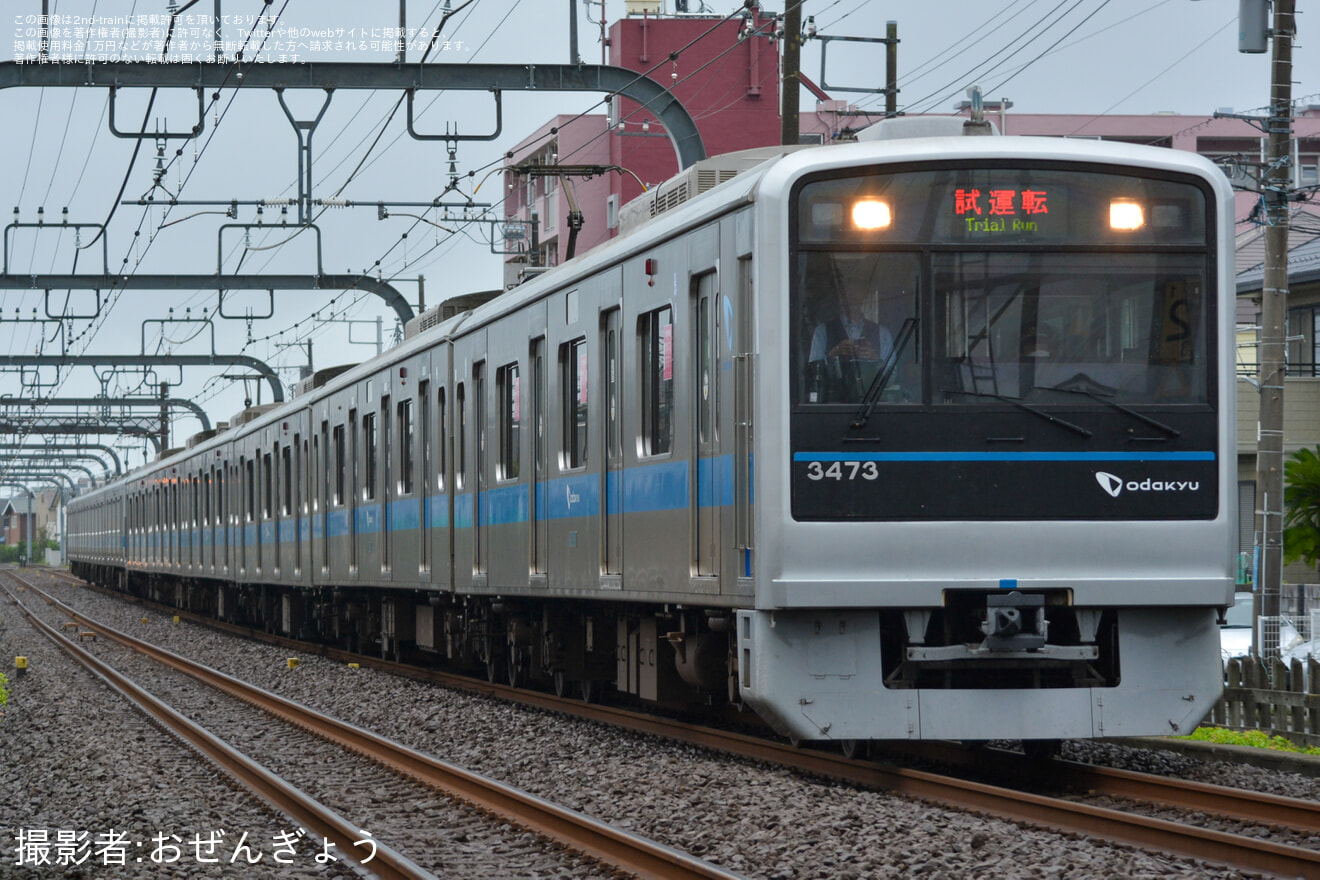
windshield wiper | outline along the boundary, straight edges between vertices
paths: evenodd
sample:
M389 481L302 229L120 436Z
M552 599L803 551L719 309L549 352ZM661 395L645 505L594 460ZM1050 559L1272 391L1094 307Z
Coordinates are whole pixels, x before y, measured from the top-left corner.
M896 370L900 356L914 332L917 325L917 319L912 317L904 320L899 332L898 338L891 347L891 351L880 369L872 380L863 399L862 405L851 424L851 429L860 429L865 427L880 397Z
M978 397L992 398L1014 406L1060 427L1084 437L1090 437L1094 434L1087 429L1029 405L1017 399L1008 397L997 393L990 393L971 391L947 389L946 393Z
M1079 373L1073 377L1048 389L1058 391L1080 394L1134 418L1166 434L1171 438L1180 437L1181 431L1107 398L1116 393L1116 389L1100 384L1084 373Z

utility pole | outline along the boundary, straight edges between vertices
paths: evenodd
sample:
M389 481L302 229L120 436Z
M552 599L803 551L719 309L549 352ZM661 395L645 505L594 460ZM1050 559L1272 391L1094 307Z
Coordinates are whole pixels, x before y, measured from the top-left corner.
M1286 371L1286 323L1288 292L1289 193L1292 179L1291 156L1292 128L1291 79L1295 0L1275 0L1272 32L1271 97L1268 124L1267 166L1262 177L1262 194L1266 232L1260 334L1258 339L1260 395L1256 488L1259 563L1257 573L1261 617L1279 619L1283 552L1282 521L1284 512L1283 445L1284 382ZM1259 656L1268 656L1278 648L1276 629L1273 644L1264 644L1259 625L1254 632L1255 648Z
M159 398L162 402L160 409L160 441L162 453L169 448L169 407L164 403L169 397L169 382L161 382L159 386Z
M781 145L798 145L800 138L799 104L800 60L802 37L802 5L805 0L787 0L784 17L783 36L783 72L781 90Z
M890 19L886 25L886 61L885 118L891 119L897 116L897 96L898 92L897 79L898 49L897 22Z

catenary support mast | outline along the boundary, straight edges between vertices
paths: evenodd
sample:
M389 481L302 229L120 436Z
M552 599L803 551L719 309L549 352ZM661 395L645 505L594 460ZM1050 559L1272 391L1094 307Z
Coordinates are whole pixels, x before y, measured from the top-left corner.
M1288 248L1289 228L1288 195L1292 182L1291 153L1292 129L1291 83L1295 0L1275 0L1272 36L1271 95L1268 129L1267 165L1262 183L1266 233L1259 347L1260 408L1256 482L1259 560L1257 587L1261 593L1261 616L1275 618L1279 617L1283 550L1282 530L1284 483L1283 426L1284 380L1286 369L1286 323L1288 292ZM1257 652L1271 651L1278 645L1261 644L1261 631L1257 626L1255 636Z

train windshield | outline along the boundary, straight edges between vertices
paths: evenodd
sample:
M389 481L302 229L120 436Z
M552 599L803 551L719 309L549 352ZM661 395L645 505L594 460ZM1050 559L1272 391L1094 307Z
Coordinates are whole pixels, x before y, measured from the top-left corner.
M1058 402L1073 394L1092 395L1124 403L1205 403L1207 383L1204 320L1204 257L1179 255L1119 254L962 253L934 255L931 262L937 330L932 355L941 368L933 373L933 403L962 403L978 395L1001 395L1026 401Z
M1217 321L1208 187L1190 178L1144 171L1125 174L1058 164L1038 167L932 167L868 174L838 173L811 178L795 187L789 299L794 511L800 518L871 517L906 518L1003 516L1025 518L1212 516L1216 417ZM1200 488L1139 508L1135 492L1111 506L1095 461L1157 461L1161 481L1175 471ZM986 506L976 492L994 493L1017 480L1040 481L1041 492L1002 494L1002 504ZM865 492L830 493L834 478L855 473L874 482ZM1075 501L1088 484L1100 493L1093 506Z
M1165 180L1052 169L958 169L826 179L799 187L792 304L796 404L852 404L871 396L883 404L968 405L981 395L1054 402L1088 394L1122 403L1206 403L1209 395L1206 200L1197 186Z

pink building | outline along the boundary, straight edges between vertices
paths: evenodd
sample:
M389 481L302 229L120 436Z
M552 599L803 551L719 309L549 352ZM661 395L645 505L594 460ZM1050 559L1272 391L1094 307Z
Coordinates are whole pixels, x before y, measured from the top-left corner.
M606 113L552 118L512 149L505 171L507 225L505 284L516 283L520 271L530 266L549 267L565 262L569 254L568 217L574 201L583 218L572 252L579 254L617 234L619 209L644 191L673 177L679 170L674 148L654 115L630 100L614 97ZM708 157L780 143L779 44L762 37L739 39L746 24L738 19L723 22L716 16L681 15L658 18L632 14L609 27L608 63L646 74L672 91L696 120ZM1192 151L1225 163L1226 174L1243 188L1236 204L1240 230L1248 236L1256 227L1250 216L1258 201L1253 177L1264 154L1265 135L1247 120L1171 114L1131 115L1012 114L1012 102L986 100L986 115L1004 134L1112 140ZM822 99L813 111L803 111L800 118L801 143L830 143L851 128L866 125L845 101L832 101L803 76L804 88ZM1296 109L1293 187L1315 186L1320 180L1320 105ZM510 169L553 165L594 166L599 173L561 177L520 174ZM752 16L751 28L764 23Z
M1251 163L1260 163L1264 159L1266 136L1260 129L1243 119L1158 113L1150 115L1126 115L1016 114L1009 112L1013 103L1003 107L999 101L986 101L986 116L998 126L1003 134L1098 139L1165 147L1198 153L1212 160L1227 162L1226 170L1235 184L1251 188L1256 186L1251 175L1256 169ZM1320 104L1295 108L1294 124L1293 187L1316 186L1320 178ZM1255 194L1243 191L1238 196L1238 220L1245 220L1258 200Z
M632 101L615 96L605 114L554 117L513 148L506 164L505 217L519 223L507 227L506 247L513 252L506 261L505 283L515 283L519 271L530 265L555 266L567 259L569 203L575 199L584 220L574 246L577 255L617 234L618 209L648 188L672 178L679 170L675 150L655 115ZM671 89L695 119L708 156L777 144L781 138L778 44L763 37L740 39L742 20L721 21L719 16L646 17L632 16L614 23L609 29L609 63L645 74ZM829 143L841 126L855 123L840 113L848 108L847 102L831 101L801 115L802 142ZM514 173L510 168L553 165L611 166L605 174L560 178ZM535 247L529 225L535 212ZM684 48L676 62L669 54ZM753 29L764 22L751 18Z

